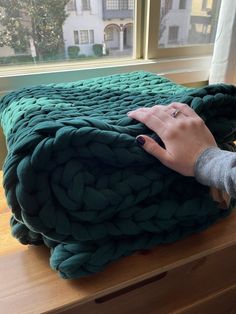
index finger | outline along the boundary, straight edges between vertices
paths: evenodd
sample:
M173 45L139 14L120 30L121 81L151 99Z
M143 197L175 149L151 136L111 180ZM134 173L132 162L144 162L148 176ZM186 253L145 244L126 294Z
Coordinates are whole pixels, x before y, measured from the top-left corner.
M161 135L166 127L166 123L161 120L158 116L154 115L152 111L150 110L141 111L143 110L137 110L128 113L128 116L144 124L150 129L156 133L161 136Z

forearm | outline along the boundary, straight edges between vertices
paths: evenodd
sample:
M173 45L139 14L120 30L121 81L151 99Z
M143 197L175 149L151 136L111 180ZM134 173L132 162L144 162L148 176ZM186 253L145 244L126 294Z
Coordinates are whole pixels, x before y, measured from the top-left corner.
M225 151L215 147L210 147L203 152L198 158L196 162L194 171L196 179L201 183L205 185L217 187L219 189L227 192L232 197L236 198L236 153L232 152Z

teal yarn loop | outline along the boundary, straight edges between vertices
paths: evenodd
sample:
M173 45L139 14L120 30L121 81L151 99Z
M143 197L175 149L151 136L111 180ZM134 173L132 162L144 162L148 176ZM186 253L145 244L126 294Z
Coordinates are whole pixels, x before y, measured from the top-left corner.
M209 188L201 185L195 179L182 176L167 168L137 145L136 136L140 134L147 134L160 142L159 138L150 130L143 125L129 118L126 112L143 106L148 107L158 104L166 105L172 102L183 102L192 107L203 119L214 135L220 147L233 150L236 130L236 87L223 84L213 85L198 89L188 88L178 85L163 77L147 72L133 72L124 74L60 84L41 85L17 90L3 97L0 102L0 112L1 122L7 143L8 153L4 165L4 186L8 203L12 210L11 226L13 235L23 244L45 245L51 248L50 265L64 278L79 278L102 270L110 263L141 249L150 248L161 243L170 243L195 232L199 232L230 213L234 205L233 199L228 209L222 211L209 195Z

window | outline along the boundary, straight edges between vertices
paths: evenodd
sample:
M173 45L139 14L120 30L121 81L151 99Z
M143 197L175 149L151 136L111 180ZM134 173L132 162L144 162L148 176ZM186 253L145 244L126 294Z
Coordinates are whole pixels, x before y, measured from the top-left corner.
M90 10L90 0L82 0L82 10Z
M106 9L109 10L124 10L133 9L133 0L106 0Z
M67 5L67 10L70 11L76 11L76 0L70 0Z
M58 1L56 11L51 2L47 0L48 5L44 4L45 1L30 1L33 10L29 10L28 1L14 0L0 1L0 12L6 12L6 16L2 14L0 16L0 72L3 65L12 65L25 64L29 65L34 64L40 65L43 63L51 64L55 62L60 62L64 60L74 62L75 60L69 60L68 47L75 45L80 45L80 54L88 60L99 56L95 54L91 46L95 43L101 45L106 46L107 55L103 55L103 60L107 59L129 57L133 56L133 32L122 32L121 29L126 29L127 25L134 24L134 3L138 1L143 3L147 0L74 0ZM32 41L35 48L35 54L30 47L30 34L32 34ZM113 25L114 29L105 33L108 24ZM91 10L92 14L82 14L86 10ZM110 45L104 44L105 36ZM33 12L37 12L38 17L36 20ZM80 58L76 61L85 61ZM35 23L30 23L33 18ZM1 25L6 25L6 32L4 27ZM14 7L14 11L10 9ZM107 16L105 16L107 10Z
M128 8L129 10L133 10L134 6L134 0L129 0L128 3Z
M123 10L128 10L128 0L120 0L120 9Z
M80 41L79 39L77 40L81 43L79 44L93 44L94 42L94 30L80 30Z
M171 26L169 27L168 38L168 42L170 43L174 43L178 41L179 29L179 27L177 26Z
M92 44L94 43L94 30L89 30L89 43Z
M119 1L117 0L106 0L106 9L109 10L118 10L119 8Z
M106 29L105 36L105 41L113 41L114 35L113 31L113 27L109 27Z
M92 47L93 43L104 45L109 55L102 57L105 62L116 58L131 57L133 53L133 44L135 48L135 55L137 59L143 59L145 64L146 60L159 58L194 56L206 54L210 56L212 52L220 4L221 0L210 0L206 1L200 0L134 0L96 0L91 1L79 0L70 0L66 6L64 1L58 1L62 15L60 15L60 24L57 28L58 33L53 29L57 17L45 14L43 6L40 7L39 17L45 17L45 23L40 23L35 29L36 33L33 39L37 56L33 59L30 48L28 34L33 34L31 24L27 23L31 18L31 12L26 5L26 1L14 0L0 1L0 10L10 2L14 3L16 10L25 12L16 24L21 26L14 29L14 33L11 28L3 43L4 34L0 31L0 70L3 74L12 64L12 74L17 64L35 64L53 67L56 62L65 60L69 62L94 61L95 57ZM68 59L68 46L80 45L80 54L87 58L74 60ZM94 14L73 14L77 4L82 9L91 9ZM14 51L24 51L24 47L28 47L22 56L17 55ZM138 10L135 12L136 22L133 17L133 6ZM63 68L63 61L57 65L57 69ZM10 35L15 36L16 40L9 41ZM133 32L129 29L129 25L134 25ZM36 7L37 1L32 1L32 5ZM15 42L19 42L19 47L15 47ZM0 23L6 25L3 21L0 16ZM211 11L202 11L205 7ZM132 41L134 32L135 41ZM3 88L0 84L0 93ZM108 14L104 19L107 10Z
M87 44L89 43L89 39L88 30L81 30L80 33L80 44Z
M79 33L76 29L76 31L74 31L74 44L77 45L79 44Z
M186 0L180 0L179 5L179 9L186 9Z
M164 5L163 5L163 1L162 4L162 8L164 6L165 8L165 11L168 11L172 9L173 5L173 0L166 0L165 2L164 0Z

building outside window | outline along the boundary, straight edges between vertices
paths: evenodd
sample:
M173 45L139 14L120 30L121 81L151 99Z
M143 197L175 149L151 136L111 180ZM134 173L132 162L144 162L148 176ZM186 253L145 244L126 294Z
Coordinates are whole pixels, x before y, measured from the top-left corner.
M138 34L141 30L139 26L143 24L145 20L149 21L157 21L152 26L152 30L147 36L151 39L146 42L141 40L138 54L141 56L145 53L149 54L152 58L165 56L168 51L163 49L170 47L178 47L200 44L206 45L210 43L214 43L215 33L220 5L221 0L149 0L150 4L150 12L144 12L141 3L146 0L95 0L91 1L87 0L71 0L66 4L61 5L60 9L64 18L60 19L54 13L53 19L60 22L59 35L56 34L57 28L53 29L50 35L55 33L53 40L48 36L48 27L43 26L43 38L50 38L48 45L53 47L52 51L56 51L55 56L55 63L57 60L57 55L64 49L63 59L68 57L67 51L68 47L74 45L80 45L80 53L89 57L95 55L91 45L94 43L102 45L105 44L109 50L109 56L122 57L125 55L132 56L133 50L133 44L137 45L133 39L133 27L134 13L132 9L135 3L139 13L137 23L135 24L138 28L134 34ZM0 62L5 63L5 57L9 57L6 63L13 60L12 64L19 63L20 59L16 54L23 53L26 55L27 62L34 62L30 50L27 35L24 42L21 35L24 29L27 28L27 33L32 34L32 26L29 22L31 17L27 7L22 5L17 7L19 18L17 22L20 26L18 31L8 27L8 33L12 36L17 37L16 42L21 41L19 47L15 48L15 42L9 41L9 36L4 35L1 31L1 38L3 43L0 49ZM40 34L36 34L33 40L37 51L36 62L41 63L44 59L48 58L47 45L44 39L40 42L41 48L37 49L37 40ZM21 2L14 0L1 1L0 10L7 6L11 2L16 4ZM43 23L36 21L38 25L35 30L41 30ZM57 40L58 36L64 40L59 48ZM83 14L83 10L92 10L93 14ZM0 24L12 25L2 18ZM8 21L12 18L8 9ZM195 47L189 53L195 53ZM175 49L171 49L171 53L175 53ZM54 60L54 54L49 59ZM32 1L33 6L37 1ZM41 10L46 12L46 7ZM41 49L43 44L46 49ZM50 19L46 22L50 23Z
M82 10L86 11L84 10L90 10L90 0L82 0Z

